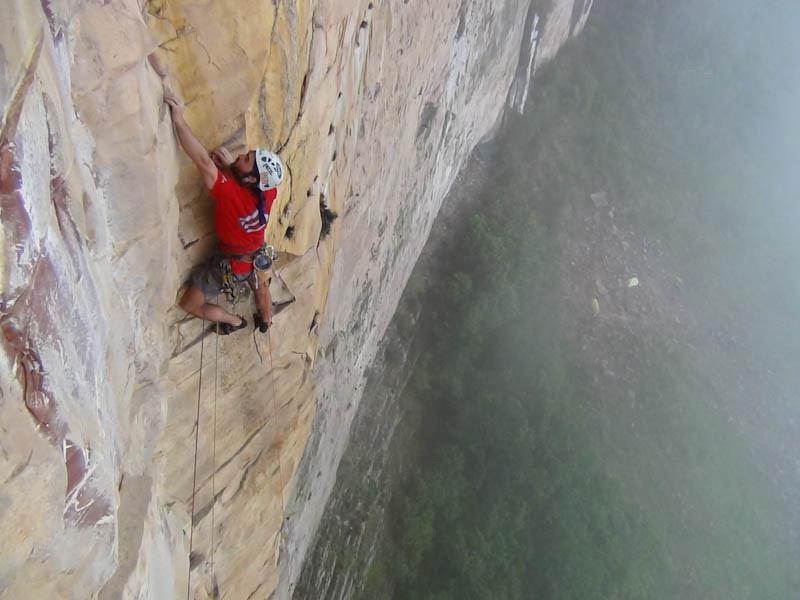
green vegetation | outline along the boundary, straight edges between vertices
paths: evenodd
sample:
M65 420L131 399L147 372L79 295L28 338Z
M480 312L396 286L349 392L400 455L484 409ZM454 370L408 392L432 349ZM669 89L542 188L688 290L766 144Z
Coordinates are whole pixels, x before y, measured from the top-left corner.
M413 278L404 302L425 307L418 324L423 351L405 395L418 417L409 426L417 431L407 474L395 487L384 544L371 568L362 597L423 599L602 598L792 598L800 582L794 573L797 555L787 539L784 509L754 457L751 441L732 423L720 393L688 359L666 344L653 346L630 359L636 385L614 397L599 394L560 330L556 210L566 198L584 197L599 189L609 190L633 225L662 242L676 262L685 265L696 306L729 309L722 299L736 289L738 303L775 309L784 328L799 297L798 279L771 263L768 239L752 240L753 224L791 233L779 216L798 187L780 158L789 148L766 149L758 119L770 101L763 92L782 78L782 72L756 41L768 31L780 32L784 15L777 3L770 11L724 2L610 0L598 6L587 33L537 79L530 116L510 122L479 210L446 245L433 268ZM797 342L784 335L782 350L788 355ZM778 212L765 211L755 198L764 196ZM786 187L764 185L765 177L784 180ZM775 301L777 275L786 289Z
M324 197L321 197L320 202L320 212L322 224L320 235L320 239L323 240L327 238L330 233L333 222L338 218L338 214L334 211L330 209L325 201Z
M415 469L395 494L394 521L384 553L376 561L364 597L431 598L789 598L793 582L782 550L777 506L765 495L762 478L753 472L746 446L722 417L698 373L665 350L634 365L639 373L638 411L632 416L625 401L596 397L580 369L571 362L552 315L558 314L553 247L523 198L503 188L453 245L453 272L432 275L443 283L427 289L425 303L436 308L425 320L427 353L415 370L407 397L423 406Z
M556 59L556 65L542 72L531 100L530 126L510 128L504 153L510 177L519 177L546 201L603 189L608 190L640 231L660 240L686 272L687 282L705 305L709 294L738 294L743 287L754 304L776 310L780 319L790 319L800 301L800 275L789 266L800 259L800 245L793 243L800 218L799 192L800 121L795 107L800 103L800 39L791 31L800 21L796 2L774 0L763 6L741 0L670 1L609 0L596 6L585 35ZM520 166L536 165L524 173Z

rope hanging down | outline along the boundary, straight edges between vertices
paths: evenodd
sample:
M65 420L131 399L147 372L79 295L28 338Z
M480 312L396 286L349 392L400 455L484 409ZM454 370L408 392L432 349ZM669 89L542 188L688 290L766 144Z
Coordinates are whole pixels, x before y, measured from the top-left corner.
M214 361L214 392L213 415L212 444L212 465L211 480L212 486L211 521L210 568L212 583L212 598L219 598L218 586L216 581L214 564L215 532L215 515L216 493L215 479L216 465L216 416L218 385L219 322L216 326L216 337ZM191 563L193 548L193 534L195 526L195 503L197 488L197 468L199 444L200 416L200 408L202 393L202 378L204 362L204 342L201 336L201 344L199 378L195 428L195 442L191 507L191 521L189 551L189 568L187 584L187 600L191 599L191 585L192 567ZM205 331L205 319L203 319L201 332Z
M272 413L271 417L276 426L277 433L277 417L278 413L277 402L277 396L274 377L274 370L271 346L271 330L268 328L267 333L269 368L272 393ZM283 523L283 516L286 512L284 503L283 492L283 482L282 469L280 457L280 452L278 449L277 456L277 462L279 477L280 495L282 515L281 530ZM253 341L260 361L263 365L263 360L254 329L253 334Z
M215 563L214 559L215 541L215 515L216 493L215 481L216 463L216 427L218 384L218 360L219 338L219 324L217 321L216 328L215 357L214 374L214 391L212 441L212 474L211 478L212 486L211 525L210 569L212 578L212 598L219 598L219 593L215 573Z
M277 395L275 385L274 372L274 368L271 345L271 329L267 329L267 334L269 365L269 369L272 394L272 413L271 418L275 425L277 437L278 418ZM281 511L281 520L276 541L276 556L279 552L280 548L280 544L286 510L283 494L284 486L283 481L282 466L280 454L280 448L278 448L276 455L280 487L279 491ZM253 336L253 341L260 361L263 365L263 360L254 329ZM265 569L265 576L267 572Z
M191 563L193 547L193 538L195 511L196 481L197 475L197 464L199 440L199 427L203 364L204 352L204 341L201 337L200 365L195 428L195 438L194 459L191 504L191 519L189 547L189 568L187 582L187 600L191 598L191 583L192 567ZM205 319L202 319L202 327L201 332L205 330Z
M210 571L212 582L212 598L219 598L219 591L215 574L215 515L216 493L215 477L216 469L216 421L218 390L219 325L217 322L214 358L214 394L212 418L212 460L211 483L212 492L211 507L211 535L210 558ZM202 380L204 361L204 335L200 340L201 345L200 358L200 367L198 377L198 389L195 426L195 446L194 451L191 508L191 521L189 547L189 571L187 581L187 600L191 600L191 592L193 537L195 526L195 507L197 488L197 468L199 448L200 410L202 394ZM272 394L272 420L275 425L276 438L278 435L278 411L277 392L275 384L273 356L271 345L271 331L267 331L268 352L270 367L270 378ZM284 482L280 452L280 444L276 451L276 457L279 479L279 491L281 511L281 522L276 541L279 547L286 509L283 495L284 489ZM203 319L201 332L205 330L205 319Z
M270 374L272 393L273 414L272 418L275 425L277 435L278 419L277 395L275 385L273 361L271 345L271 330L267 331L268 350L270 365ZM281 526L278 532L282 531L283 525L283 519L286 512L284 503L283 492L284 489L280 453L280 447L278 447L277 454L277 460L279 477L281 506Z

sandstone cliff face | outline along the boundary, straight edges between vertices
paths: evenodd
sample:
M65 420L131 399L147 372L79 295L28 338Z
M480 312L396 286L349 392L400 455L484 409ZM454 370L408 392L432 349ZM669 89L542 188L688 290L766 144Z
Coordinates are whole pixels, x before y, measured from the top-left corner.
M528 2L478 0L435 3L374 1L216 2L106 0L9 0L0 27L0 213L3 225L0 252L2 348L0 355L0 526L4 540L0 556L1 598L169 598L185 596L191 567L191 597L249 598L289 595L334 478L363 379L441 201L469 151L496 122L517 64ZM276 319L270 338L240 334L190 345L203 326L173 306L190 267L213 252L210 200L194 170L178 149L161 97L166 84L187 100L187 119L206 146L248 144L278 148L290 170L268 228L267 238L280 252L271 287L275 301L295 300ZM543 38L556 47L575 29L576 0L555 2L551 30L545 14ZM321 202L340 213L331 235L321 241ZM192 564L189 560L196 423L199 429ZM171 73L163 82L145 59L155 50Z

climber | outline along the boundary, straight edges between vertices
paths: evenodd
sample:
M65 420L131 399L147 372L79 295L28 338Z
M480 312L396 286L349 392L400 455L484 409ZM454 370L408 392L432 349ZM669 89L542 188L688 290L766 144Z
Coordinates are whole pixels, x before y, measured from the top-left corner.
M182 309L195 316L220 324L218 332L224 336L248 325L244 317L232 314L207 299L217 297L223 291L226 280L233 284L247 281L255 293L258 310L254 316L255 326L262 332L266 332L272 322L271 302L267 278L258 278L257 270L263 271L269 268L272 259L264 254L264 232L271 207L277 195L277 187L283 179L284 166L276 154L264 149L251 150L234 158L228 150L222 147L210 153L199 142L184 119L184 106L175 94L165 91L164 100L169 107L180 145L197 167L215 202L215 228L222 256L216 256L193 270L190 285L179 302Z

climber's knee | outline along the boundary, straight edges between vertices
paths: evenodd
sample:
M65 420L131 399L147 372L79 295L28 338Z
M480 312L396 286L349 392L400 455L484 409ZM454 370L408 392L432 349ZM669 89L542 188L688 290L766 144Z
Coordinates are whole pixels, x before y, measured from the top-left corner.
M190 286L184 293L179 302L179 306L185 311L191 314L196 315L200 312L205 302L205 295L200 289L195 286Z

